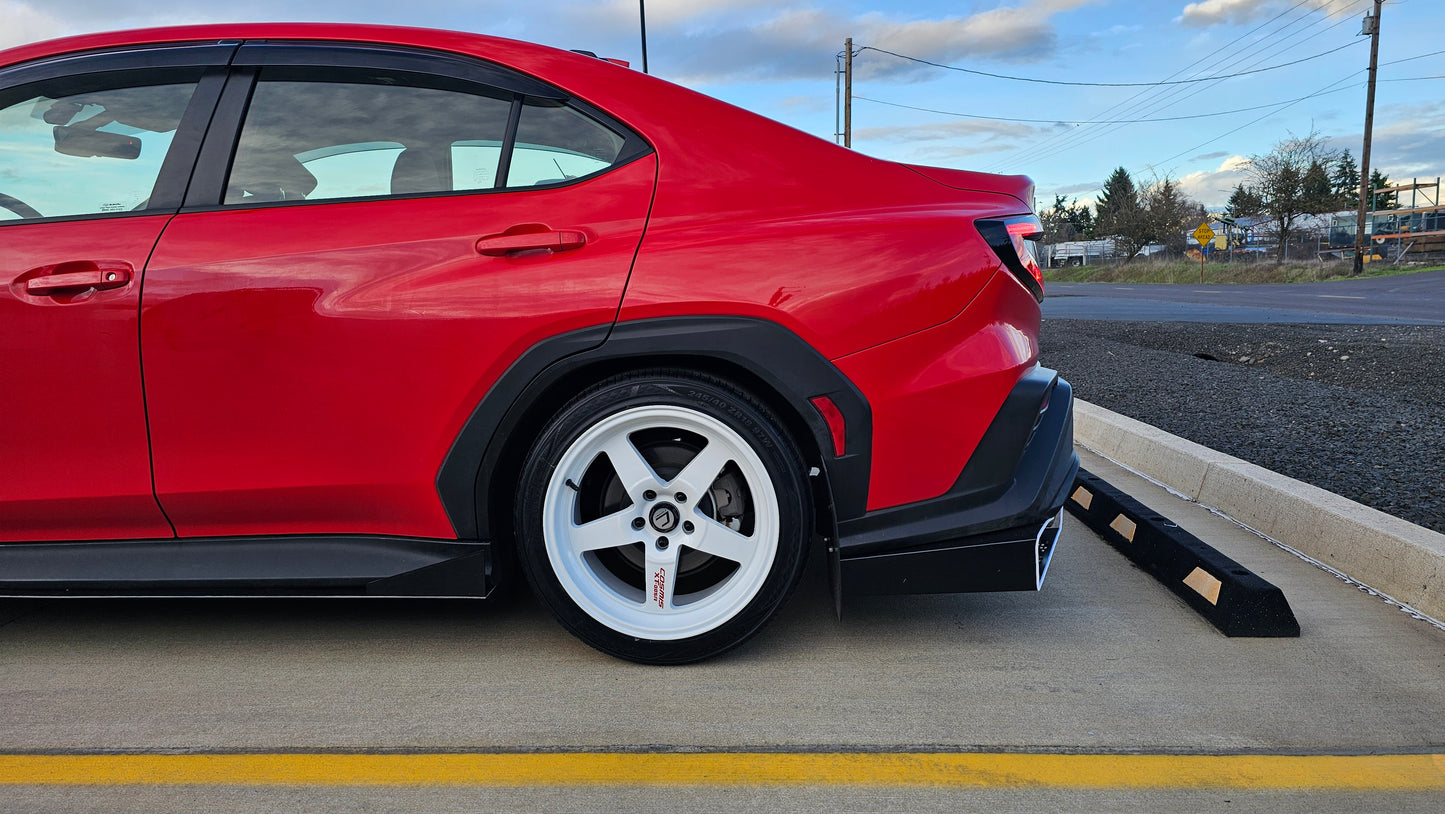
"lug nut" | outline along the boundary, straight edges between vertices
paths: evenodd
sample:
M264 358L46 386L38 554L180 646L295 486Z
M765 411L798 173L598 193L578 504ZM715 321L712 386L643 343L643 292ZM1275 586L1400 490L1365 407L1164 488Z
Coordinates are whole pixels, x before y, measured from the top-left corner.
M683 493L679 492L674 495L675 500L679 503L685 503L687 500L687 496Z
M665 550L668 548L669 544L667 537L664 536L657 538L656 545L659 550Z
M691 534L694 530L694 524L690 521L685 521L683 524L683 529L685 533Z
M640 517L638 518L634 518L631 524L635 530L641 530L645 525L645 521Z
M645 500L650 501L655 500L658 494L654 491L649 489L644 492L643 496Z

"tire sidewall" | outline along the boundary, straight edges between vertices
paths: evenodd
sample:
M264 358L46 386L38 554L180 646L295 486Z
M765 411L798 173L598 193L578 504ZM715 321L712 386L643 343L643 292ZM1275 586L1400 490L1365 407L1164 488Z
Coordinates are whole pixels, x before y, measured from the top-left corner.
M740 644L761 629L786 600L801 570L811 535L811 519L801 456L778 422L760 402L725 381L673 372L657 372L618 377L591 387L568 404L549 422L528 456L521 475L516 510L519 558L535 593L568 630L596 649L628 660L657 664L682 663L704 659ZM779 540L772 565L756 594L737 614L719 626L690 638L653 640L618 632L592 618L574 602L554 573L543 537L545 495L558 461L588 428L607 417L632 408L663 405L681 407L701 412L727 425L741 436L760 459L777 495Z

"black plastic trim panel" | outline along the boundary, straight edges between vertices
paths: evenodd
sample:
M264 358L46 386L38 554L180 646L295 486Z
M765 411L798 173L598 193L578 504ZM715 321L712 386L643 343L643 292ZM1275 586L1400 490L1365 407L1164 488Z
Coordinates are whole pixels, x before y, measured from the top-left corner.
M61 595L273 595L486 596L493 587L491 545L485 542L372 536L301 536L293 537L173 538L156 540L19 543L0 544L0 596Z
M200 44L151 45L120 49L86 52L43 58L0 69L0 85L8 87L76 75L162 68L212 66L226 66L240 43L235 41Z
M1014 591L1033 591L1039 589L1058 534L1057 526L1041 531L1038 523L958 541L947 541L920 549L842 559L839 570L842 592L849 596Z
M543 82L494 64L436 51L416 50L395 46L370 46L354 44L247 41L236 54L231 64L238 66L273 67L292 66L297 67L366 68L438 75L485 85L529 97L562 101L568 98L565 93Z
M220 206L230 170L231 158L255 81L257 71L253 68L231 69L211 119L211 123L197 159L184 202L185 210Z
M839 555L842 559L918 548L950 540L965 544L972 538L1006 529L1039 525L1060 511L1079 465L1073 447L1072 394L1070 386L1053 371L1038 367L1021 379L1004 403L953 488L942 497L869 513L863 517L840 522ZM1039 413L1047 394L1047 409Z
M708 317L673 317L616 323L609 335L605 325L547 339L528 350L506 371L479 404L454 443L438 475L436 488L459 536L492 538L497 533L487 503L493 478L509 479L517 473L496 471L506 441L535 403L555 384L587 368L648 365L686 365L689 360L719 361L746 371L785 399L807 426L818 449L824 450L823 461L837 518L858 518L865 512L871 457L871 410L862 393L839 370L801 338L776 323L747 317L716 316ZM847 427L845 456L833 457L831 435L823 419L809 403L809 398L828 395L843 413Z
M200 79L170 145L148 203L147 210L178 210L183 202L198 155L226 81L227 69L222 66L207 67Z

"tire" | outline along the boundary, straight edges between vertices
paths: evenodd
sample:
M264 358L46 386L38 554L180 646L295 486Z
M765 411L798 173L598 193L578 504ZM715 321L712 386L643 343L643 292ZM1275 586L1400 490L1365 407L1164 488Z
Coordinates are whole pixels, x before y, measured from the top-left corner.
M536 594L566 628L592 647L623 659L650 664L680 664L704 659L739 645L760 630L784 603L801 573L811 535L812 516L801 454L768 407L725 380L688 372L659 370L620 375L584 390L550 420L526 458L515 504L520 562Z

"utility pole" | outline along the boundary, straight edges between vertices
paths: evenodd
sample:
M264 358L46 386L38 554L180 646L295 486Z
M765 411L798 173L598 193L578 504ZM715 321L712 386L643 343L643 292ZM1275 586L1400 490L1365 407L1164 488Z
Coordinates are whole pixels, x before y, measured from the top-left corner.
M641 33L642 67L644 74L648 74L647 42L646 37L645 14L645 0L639 0L639 10Z
M1357 216L1357 226L1352 276L1359 276L1363 271L1365 253L1369 242L1366 236L1366 219L1367 203L1372 203L1373 194L1370 184L1370 161L1373 119L1380 34L1380 17L1383 0L1374 0L1373 16L1366 15L1361 33L1371 35L1371 46L1368 73L1368 84L1361 163L1361 180Z
M843 146L851 149L851 113L853 41L850 37L845 39L844 75L843 134Z

